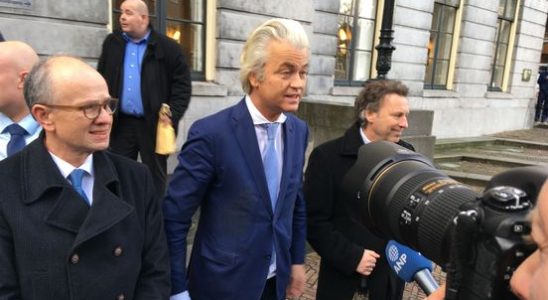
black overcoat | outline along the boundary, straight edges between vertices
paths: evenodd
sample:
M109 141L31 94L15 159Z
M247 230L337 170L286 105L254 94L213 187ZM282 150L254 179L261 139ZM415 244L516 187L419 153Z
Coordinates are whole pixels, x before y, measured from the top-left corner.
M363 145L359 124L355 123L343 136L323 144L314 149L310 156L305 176L304 187L304 193L307 206L307 240L321 258L317 295L317 300L342 300L351 299L360 284L360 276L356 270L365 249L373 250L381 255L374 270L368 279L370 300L400 299L404 284L392 274L384 256L386 241L371 232L354 218L350 218L350 212L359 209L351 206L350 201L346 201L339 196L343 177L356 161L359 147ZM415 150L410 144L400 141L399 145Z
M159 195L155 195L150 173L144 165L116 155L101 151L93 154L94 181L93 204L90 208L79 196L61 173L43 144L43 137L29 144L22 152L0 162L0 299L53 299L57 300L138 299L168 299L170 291L169 262L159 199Z
M141 68L141 91L148 131L146 134L154 141L156 141L156 131L158 120L158 113L163 102L171 106L172 122L176 131L177 125L188 107L192 91L190 70L180 47L175 41L157 32L152 27L147 45L147 49L144 55ZM117 30L107 36L103 42L101 55L98 62L97 69L103 76L107 83L110 95L117 98L121 98L122 81L126 41L123 37L121 31ZM118 109L114 116L113 133L117 124Z

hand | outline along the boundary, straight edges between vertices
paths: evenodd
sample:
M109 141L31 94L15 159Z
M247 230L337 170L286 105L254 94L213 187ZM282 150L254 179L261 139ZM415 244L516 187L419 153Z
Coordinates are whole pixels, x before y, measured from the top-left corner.
M362 257L356 269L357 272L363 275L370 275L374 268L376 264L377 259L381 257L380 256L379 254L371 250L365 249Z
M305 269L304 265L300 264L298 265L291 265L291 271L290 280L288 285L286 289L286 297L298 297L303 294L306 278L305 273Z
M169 116L164 114L160 114L160 119L158 120L164 124L172 126L172 122L170 117Z
M426 298L423 300L442 300L444 299L446 286L444 283L443 285Z

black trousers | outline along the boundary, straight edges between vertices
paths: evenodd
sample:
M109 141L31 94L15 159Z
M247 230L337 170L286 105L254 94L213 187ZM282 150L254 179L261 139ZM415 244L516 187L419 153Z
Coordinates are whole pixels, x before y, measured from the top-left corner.
M112 130L110 142L110 150L115 153L125 156L134 160L137 160L139 154L143 164L147 165L152 174L157 192L163 195L166 189L167 175L167 155L160 155L155 153L155 135L151 130L144 118L135 117L119 113Z
M276 276L266 280L265 288L264 289L260 300L278 300L276 296Z
M534 121L537 122L544 122L548 121L548 94L543 92L541 89L538 93L538 97L537 102L535 108L535 116Z

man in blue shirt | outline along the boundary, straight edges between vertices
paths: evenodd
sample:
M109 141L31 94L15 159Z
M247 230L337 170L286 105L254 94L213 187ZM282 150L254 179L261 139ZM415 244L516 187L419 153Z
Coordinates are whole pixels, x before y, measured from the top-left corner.
M33 141L39 135L41 128L31 115L24 99L23 93L24 81L26 76L36 62L38 62L38 57L34 50L28 45L22 42L16 41L5 41L0 44L0 142L0 160L4 159L9 156L21 150L21 148Z
M149 24L148 8L142 0L126 0L121 5L120 28L106 37L98 64L98 70L106 80L111 95L120 99L120 109L114 116L114 121L111 137L110 149L114 152L136 160L139 155L142 161L152 172L157 190L163 194L167 178L167 156L155 153L157 125L159 121L172 125L177 130L178 124L189 104L191 92L190 72L180 46L175 41L156 31ZM171 116L158 117L162 104L169 104Z

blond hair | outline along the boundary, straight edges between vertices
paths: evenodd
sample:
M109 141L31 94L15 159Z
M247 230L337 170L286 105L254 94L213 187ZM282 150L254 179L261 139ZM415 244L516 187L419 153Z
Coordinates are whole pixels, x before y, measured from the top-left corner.
M279 42L286 41L294 47L300 49L309 49L309 43L308 38L304 29L300 23L296 21L287 19L271 19L262 24L251 33L244 46L240 59L241 66L240 71L240 79L244 92L251 93L251 86L249 82L249 75L254 72L259 80L263 80L264 76L264 68L267 58L267 48L270 42L274 40Z

